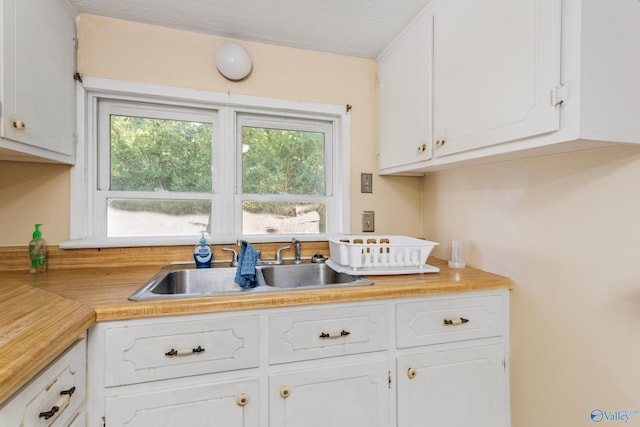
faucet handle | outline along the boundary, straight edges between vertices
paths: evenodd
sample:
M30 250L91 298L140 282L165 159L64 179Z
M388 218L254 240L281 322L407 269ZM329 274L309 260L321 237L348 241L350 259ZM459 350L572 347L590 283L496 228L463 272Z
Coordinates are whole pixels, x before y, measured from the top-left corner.
M238 264L238 253L235 249L227 248L222 248L222 251L232 252L233 254L230 264L231 267L236 267Z
M282 260L282 252L291 248L291 246L285 246L277 249L275 259L278 260Z

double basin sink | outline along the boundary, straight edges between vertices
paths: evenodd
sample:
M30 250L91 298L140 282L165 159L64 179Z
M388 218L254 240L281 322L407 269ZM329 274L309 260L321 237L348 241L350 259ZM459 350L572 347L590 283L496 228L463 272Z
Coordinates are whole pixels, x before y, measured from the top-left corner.
M185 264L174 264L164 267L153 278L128 298L135 301L201 297L231 294L266 292L301 289L334 288L339 287L369 285L374 282L360 276L355 276L337 272L324 263L308 263L303 264L263 265L256 267L256 274L257 284L254 288L244 289L234 282L236 267L218 267L202 269L197 269Z

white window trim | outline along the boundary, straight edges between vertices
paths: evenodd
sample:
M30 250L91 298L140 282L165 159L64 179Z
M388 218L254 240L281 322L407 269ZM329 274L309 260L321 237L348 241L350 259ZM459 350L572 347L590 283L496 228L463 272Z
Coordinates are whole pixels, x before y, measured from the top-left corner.
M303 118L318 118L334 121L334 142L334 157L336 161L332 166L332 177L335 207L327 221L332 227L327 234L295 235L300 240L325 240L329 234L350 234L350 117L344 106L301 102L216 92L99 78L87 76L83 78L83 85L78 85L77 100L77 131L76 164L71 168L70 240L59 244L62 248L126 247L194 244L193 237L175 236L159 238L155 237L96 238L92 228L96 218L92 188L96 188L96 143L97 133L95 117L98 99L105 97L133 101L157 100L180 105L218 110L218 119L221 141L230 141L234 136L235 128L229 125L228 115L233 113L232 109L241 109L243 113L282 113ZM255 242L285 241L293 237L288 235L225 235L214 229L208 243L234 243L241 237ZM219 213L218 224L233 226L236 216L233 200L229 200L228 208ZM233 165L218 165L214 170L217 175L234 178ZM222 144L232 150L230 144Z

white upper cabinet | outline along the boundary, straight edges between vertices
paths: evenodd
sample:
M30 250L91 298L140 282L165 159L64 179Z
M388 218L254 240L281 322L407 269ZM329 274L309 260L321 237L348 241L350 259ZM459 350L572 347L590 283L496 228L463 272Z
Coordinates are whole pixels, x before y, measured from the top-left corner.
M431 28L432 16L424 12L407 31L388 48L378 60L378 106L379 128L379 165L381 169L411 164L430 159L432 142L431 135L431 106L429 101L430 95L428 82L431 71L431 46L432 33Z
M463 0L444 1L436 10L434 21L434 70L433 87L435 156L441 156L556 131L559 127L560 113L551 94L560 83L560 61L559 52L560 40L559 1Z
M1 34L2 74L1 98L0 159L9 160L48 161L70 163L74 162L75 94L75 84L73 76L75 67L75 14L64 0L2 0L0 7L2 26Z
M431 20L413 22L410 26L422 26L431 36L432 43L424 43L418 57L425 51L431 65L414 91L421 94L426 85L428 95L426 113L427 132L433 141L431 157L418 160L406 159L393 163L383 162L383 153L394 149L384 130L415 126L404 119L414 117L414 109L395 110L402 106L403 93L397 91L390 96L401 98L388 101L389 95L381 90L379 95L380 157L379 170L381 174L422 174L432 171L606 146L613 142L640 143L640 122L636 119L640 108L640 80L633 73L640 68L640 56L631 53L640 50L640 3L636 0L457 0L433 0L422 14L432 16ZM389 78L397 78L383 72L389 65L383 62L394 57L397 44L407 35L420 32L414 29L403 33L379 58L381 87L401 84L385 82ZM394 105L394 114L383 114L389 108L385 104ZM419 69L423 60L413 60Z

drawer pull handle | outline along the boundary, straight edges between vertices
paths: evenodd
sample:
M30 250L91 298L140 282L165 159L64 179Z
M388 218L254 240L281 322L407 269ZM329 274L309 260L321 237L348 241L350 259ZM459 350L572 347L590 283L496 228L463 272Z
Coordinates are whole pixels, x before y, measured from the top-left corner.
M465 318L459 317L461 318L451 319L444 319L444 325L459 325L464 324L469 322L469 320Z
M203 352L206 350L200 346L196 348L190 349L176 350L172 348L170 351L165 353L165 356L171 357L180 356L185 356Z
M343 330L342 331L329 333L323 332L319 335L319 338L324 339L328 339L344 337L350 335L350 332Z
M61 396L66 395L67 395L70 397L72 396L76 389L76 387L74 386L70 388L71 389L61 391L60 394Z
M414 368L409 368L407 372L407 375L409 379L412 379L416 377L417 373L416 369Z
M69 388L71 389L61 391L58 399L49 411L44 411L39 413L39 418L43 418L46 420L48 420L65 408L69 405L70 399L76 389L75 387Z
M247 394L245 393L241 393L237 398L237 400L236 401L238 406L246 406L248 403L249 399Z

